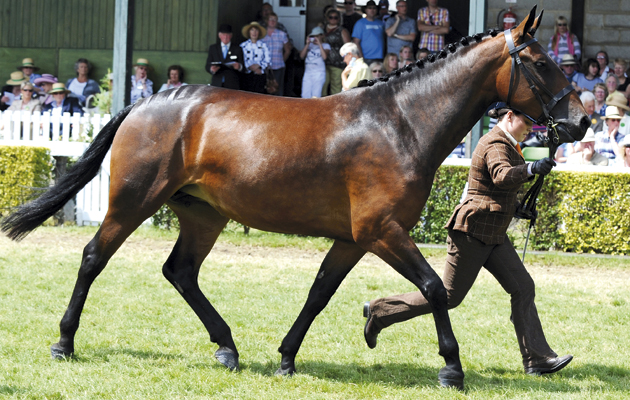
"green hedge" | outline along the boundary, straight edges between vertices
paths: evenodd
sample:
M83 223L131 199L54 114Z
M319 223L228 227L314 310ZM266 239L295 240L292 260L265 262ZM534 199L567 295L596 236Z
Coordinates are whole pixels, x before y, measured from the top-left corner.
M44 188L49 186L52 167L52 159L48 148L19 146L0 146L0 215L8 213L10 209L19 205L37 195L37 190L32 188Z

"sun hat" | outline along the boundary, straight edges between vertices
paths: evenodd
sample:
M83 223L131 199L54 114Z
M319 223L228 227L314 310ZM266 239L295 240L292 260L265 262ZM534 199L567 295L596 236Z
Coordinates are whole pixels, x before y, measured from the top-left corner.
M65 84L61 82L58 82L53 84L52 89L46 94L65 93L70 93L70 91L66 89Z
M584 143L595 142L595 134L592 128L589 127L584 137L581 141L581 143Z
M605 116L601 117L603 119L622 119L623 117L616 106L608 106L605 112Z
M308 34L309 38L311 36L323 35L324 33L323 29L321 27L317 26L316 27L315 26L309 35Z
M559 65L562 66L578 65L578 63L575 59L571 54L565 54L564 56L563 54L561 61Z
M376 8L378 8L377 4L373 0L369 0L365 5L363 8L365 11L368 7L372 6Z
M607 96L605 103L608 106L612 106L616 107L621 108L627 111L630 111L630 107L628 107L628 101L624 94L618 91L616 91Z
M147 59L143 58L138 58L136 63L133 65L134 67L141 66L146 67L147 69L151 68Z
M29 67L34 69L34 71L36 71L40 69L39 67L36 67L32 59L30 58L24 58L22 61L22 65L18 66L17 69L21 70L22 68Z
M20 84L27 81L27 80L21 71L15 71L10 74L10 78L6 83L9 85L13 86L17 86L22 85Z
M40 85L42 83L54 83L58 82L58 79L54 76L51 74L42 74L42 76L41 77L34 80L34 82L36 85Z
M257 22L255 21L247 25L242 28L242 34L245 38L249 38L249 30L253 27L259 30L260 34L258 40L260 40L265 37L267 32L265 28Z

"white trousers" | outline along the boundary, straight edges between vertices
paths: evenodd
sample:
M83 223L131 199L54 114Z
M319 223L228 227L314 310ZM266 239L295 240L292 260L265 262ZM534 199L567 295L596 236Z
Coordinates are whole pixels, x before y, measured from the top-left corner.
M306 68L303 78L302 85L302 93L301 97L304 98L321 97L322 90L326 77L326 72L325 68L320 71L314 68Z

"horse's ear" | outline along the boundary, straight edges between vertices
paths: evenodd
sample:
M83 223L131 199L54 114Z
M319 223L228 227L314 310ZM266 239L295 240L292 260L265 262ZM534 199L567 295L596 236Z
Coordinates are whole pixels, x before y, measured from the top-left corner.
M541 23L544 12L544 8L535 20L532 27L529 29L528 33L533 37L535 34Z
M537 5L534 5L534 6L530 12L525 22L525 24L523 28L523 36L525 33L529 33L532 26L538 27L539 26L535 25L536 19L535 15L537 7Z

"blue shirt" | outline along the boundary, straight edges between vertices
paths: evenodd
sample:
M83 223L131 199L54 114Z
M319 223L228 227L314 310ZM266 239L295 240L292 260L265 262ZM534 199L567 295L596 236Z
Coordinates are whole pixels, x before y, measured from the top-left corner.
M383 59L384 45L384 28L381 20L370 21L365 18L363 18L355 24L351 37L360 39L360 44L364 59L372 60L373 59Z
M589 91L593 91L594 85L598 83L603 83L602 79L598 77L596 77L592 80L588 80L584 74L579 72L575 74L574 73L572 80L574 82L579 86L577 87L583 88Z

